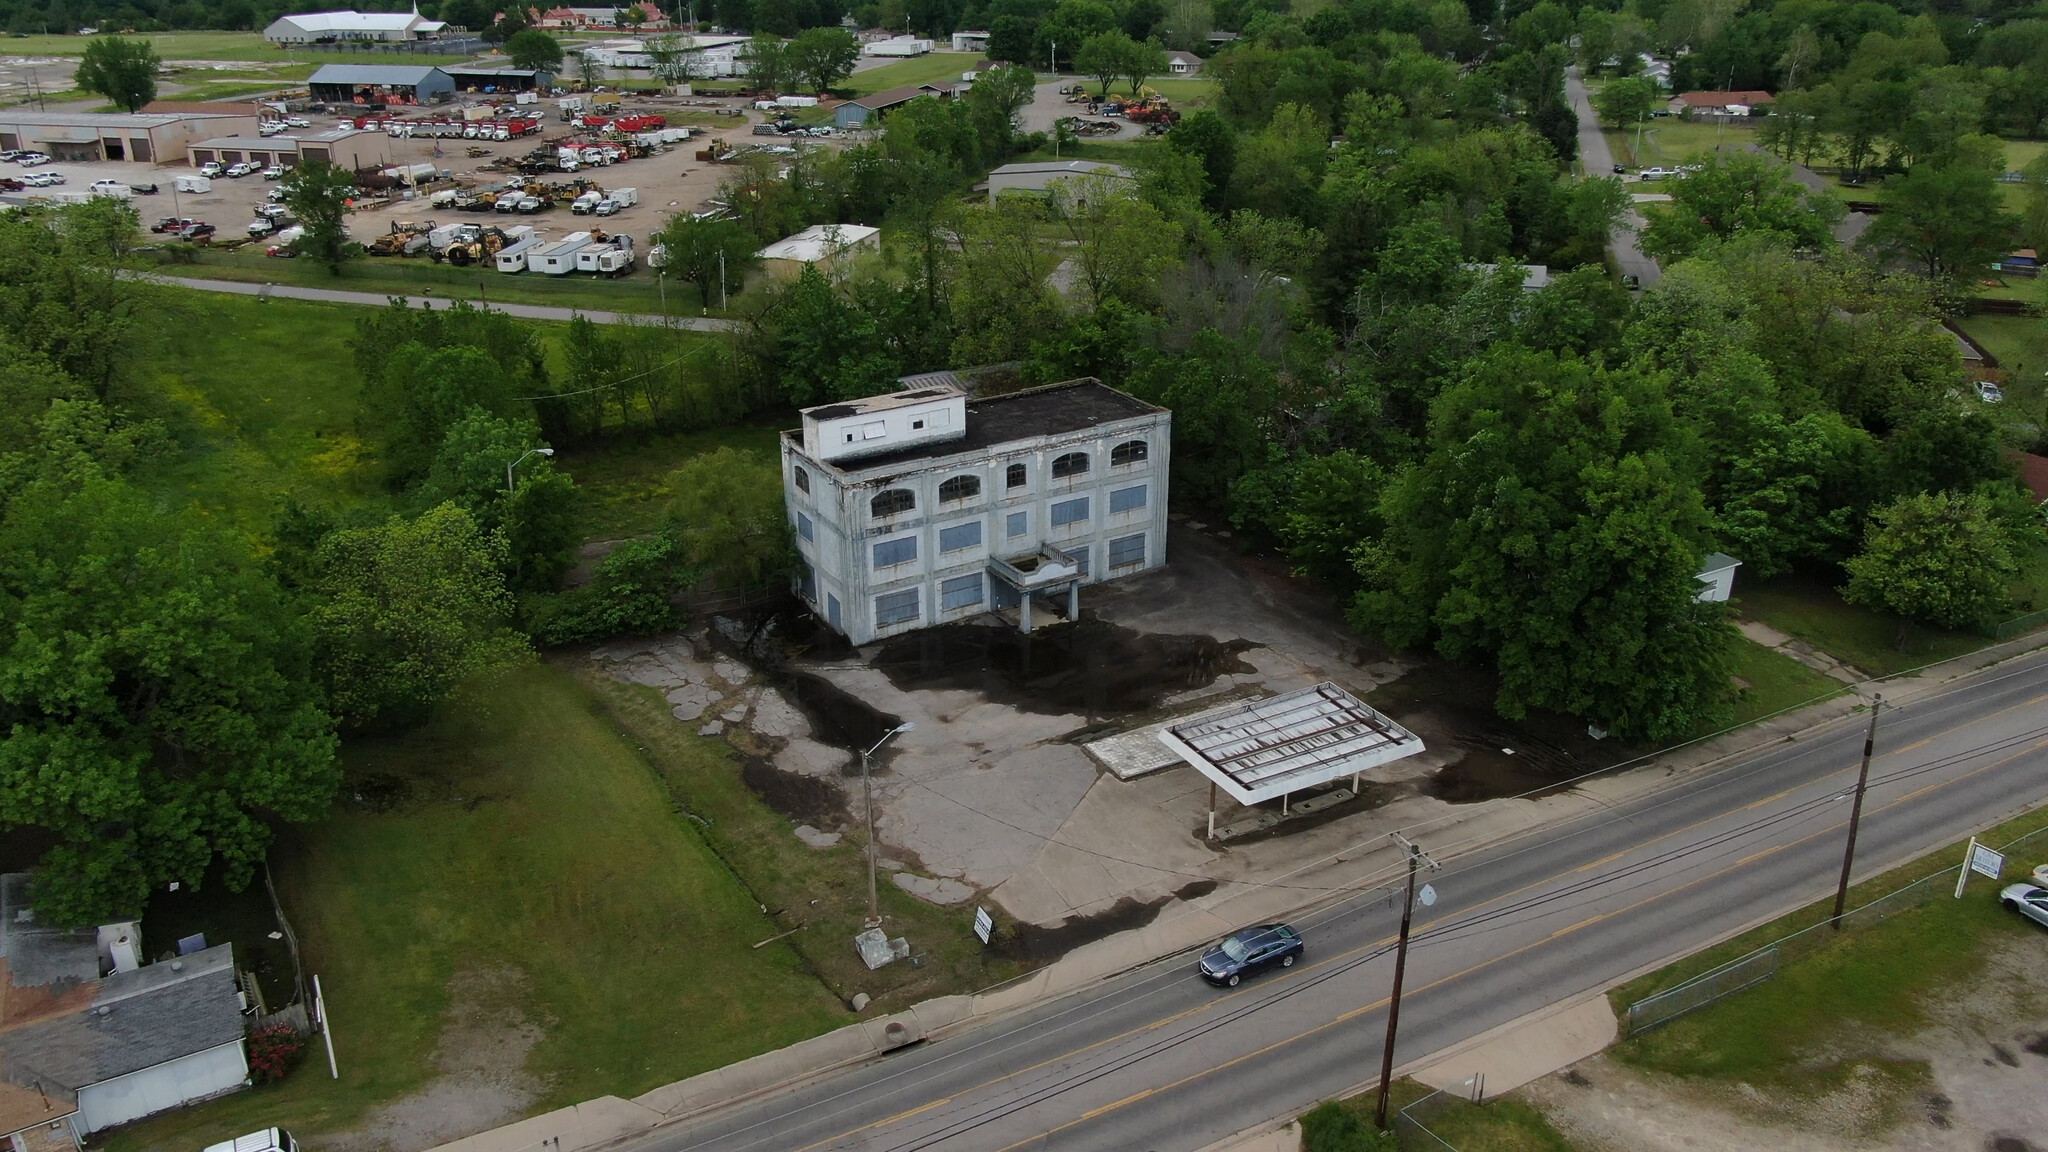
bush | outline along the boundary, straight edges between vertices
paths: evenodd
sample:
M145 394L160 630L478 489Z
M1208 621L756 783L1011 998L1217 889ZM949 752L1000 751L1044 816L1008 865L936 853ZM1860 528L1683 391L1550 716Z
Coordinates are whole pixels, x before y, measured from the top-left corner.
M247 1037L248 1065L252 1079L258 1084L282 1080L302 1056L307 1042L290 1024L280 1022L259 1027L249 1032Z
M644 635L677 629L686 622L687 613L673 602L674 595L696 583L697 571L682 564L676 544L668 534L624 542L600 562L590 585L566 593L533 597L527 603L528 630L536 642L548 646L594 642L622 635Z
M1395 1152L1398 1146L1391 1133L1377 1132L1357 1114L1335 1100L1324 1102L1301 1117L1299 1122L1303 1133L1302 1152Z

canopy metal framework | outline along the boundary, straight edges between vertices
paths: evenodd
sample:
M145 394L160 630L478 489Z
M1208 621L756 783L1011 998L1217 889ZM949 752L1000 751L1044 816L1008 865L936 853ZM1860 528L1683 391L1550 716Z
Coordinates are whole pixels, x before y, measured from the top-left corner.
M1353 777L1354 792L1358 774L1425 751L1422 740L1336 684L1327 681L1311 687L1210 712L1160 730L1159 740L1240 804L1249 805L1300 791L1346 776Z

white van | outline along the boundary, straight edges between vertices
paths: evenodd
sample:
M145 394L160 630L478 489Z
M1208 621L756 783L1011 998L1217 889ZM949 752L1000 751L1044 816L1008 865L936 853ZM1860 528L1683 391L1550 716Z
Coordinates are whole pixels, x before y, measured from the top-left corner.
M203 1152L300 1152L298 1143L288 1131L274 1127L208 1146Z

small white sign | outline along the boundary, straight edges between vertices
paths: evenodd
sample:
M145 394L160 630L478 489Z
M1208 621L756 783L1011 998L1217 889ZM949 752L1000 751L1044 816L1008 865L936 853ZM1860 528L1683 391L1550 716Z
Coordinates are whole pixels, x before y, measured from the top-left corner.
M1418 894L1419 902L1426 907L1433 906L1437 899L1437 893L1431 884L1425 884Z
M993 928L993 920L991 915L985 907L978 907L976 913L974 924L974 931L977 936L986 946L990 941Z
M1973 849L1969 863L1971 870L1994 880L2000 877L2005 856L2000 853L1982 845L1973 843Z

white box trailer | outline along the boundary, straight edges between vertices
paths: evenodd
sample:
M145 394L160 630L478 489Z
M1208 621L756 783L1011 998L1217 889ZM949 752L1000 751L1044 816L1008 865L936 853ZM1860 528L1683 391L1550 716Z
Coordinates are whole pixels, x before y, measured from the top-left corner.
M504 247L496 255L496 267L498 272L511 274L527 271L529 255L547 243L543 237L529 236Z
M200 175L179 175L174 178L174 190L183 193L209 193L212 189L212 182L210 178Z
M576 270L577 252L593 243L590 232L575 232L562 239L535 249L528 254L527 265L529 269L549 275L564 275Z
M637 204L639 200L636 186L612 189L604 198L612 201L621 208L631 207Z

